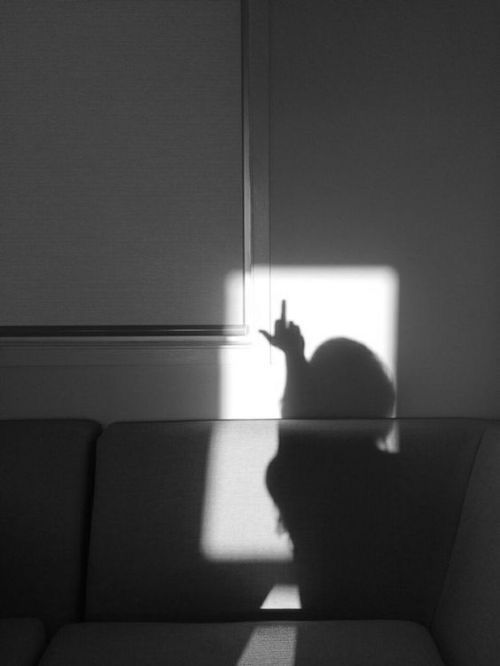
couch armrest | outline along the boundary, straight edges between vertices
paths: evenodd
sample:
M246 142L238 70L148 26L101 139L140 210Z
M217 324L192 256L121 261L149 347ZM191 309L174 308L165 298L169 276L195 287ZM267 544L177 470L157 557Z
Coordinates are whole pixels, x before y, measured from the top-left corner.
M454 666L489 666L500 662L500 426L489 426L484 433L474 462L457 534L443 591L433 622L432 630L444 658Z

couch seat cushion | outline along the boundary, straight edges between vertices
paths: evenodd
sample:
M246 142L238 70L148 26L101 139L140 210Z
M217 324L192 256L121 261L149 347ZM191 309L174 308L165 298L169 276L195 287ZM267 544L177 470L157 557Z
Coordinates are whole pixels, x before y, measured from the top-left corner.
M45 645L45 631L41 620L27 618L21 619L0 619L0 663L3 666L30 666L37 664Z
M154 666L195 666L200 663L206 666L316 666L324 665L353 666L443 666L435 644L426 629L416 623L400 621L304 621L300 622L180 623L87 623L66 626L56 634L42 661L42 666L125 666L129 665Z

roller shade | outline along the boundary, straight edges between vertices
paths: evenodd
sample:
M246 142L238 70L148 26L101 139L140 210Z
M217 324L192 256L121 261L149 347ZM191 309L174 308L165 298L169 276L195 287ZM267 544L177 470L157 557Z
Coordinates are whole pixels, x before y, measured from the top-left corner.
M120 0L115 2L3 2L1 6L1 76L0 327L152 327L217 330L222 326L237 327L243 324L244 240L243 207L242 46L240 1L231 0L169 0L137 2ZM241 274L241 299L227 311L224 294L226 275Z

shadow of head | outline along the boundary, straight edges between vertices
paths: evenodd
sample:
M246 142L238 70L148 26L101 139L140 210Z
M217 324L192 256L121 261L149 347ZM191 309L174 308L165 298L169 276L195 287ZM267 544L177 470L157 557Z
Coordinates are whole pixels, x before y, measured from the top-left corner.
M309 418L381 418L391 416L395 401L395 392L393 384L382 364L375 354L367 347L359 342L346 338L335 338L326 341L317 348L308 364L308 380L304 392L307 405L305 412Z

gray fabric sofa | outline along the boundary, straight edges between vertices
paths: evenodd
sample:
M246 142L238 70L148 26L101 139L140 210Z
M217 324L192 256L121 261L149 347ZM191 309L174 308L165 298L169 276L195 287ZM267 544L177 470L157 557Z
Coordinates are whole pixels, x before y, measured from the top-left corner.
M332 421L243 421L116 423L103 430L92 421L0 421L0 663L17 666L164 664L392 666L493 666L500 662L500 423L469 419L399 419ZM297 587L300 609L281 601L267 603L274 589ZM276 537L273 521L278 515L289 536ZM293 544L286 557L287 538Z

